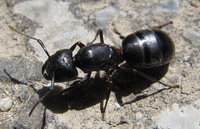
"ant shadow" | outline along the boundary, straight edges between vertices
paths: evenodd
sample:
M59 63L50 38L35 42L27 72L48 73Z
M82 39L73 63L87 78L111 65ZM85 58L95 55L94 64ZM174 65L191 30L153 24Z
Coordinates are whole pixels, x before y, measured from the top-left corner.
M167 87L166 87L148 95L140 95L143 91L144 90L149 87L154 83L156 83L157 82L153 82L145 78L144 78L137 74L133 72L128 72L122 69L117 69L112 78L115 86L115 88L114 90L117 102L122 106L126 104L130 104L140 100L148 97L159 93L165 90L171 89ZM167 73L169 64L167 64L162 66L151 68L137 68L137 70L142 72L146 74L159 80ZM129 95L132 94L133 94L137 97L136 98L128 102L124 102L123 103L122 98ZM130 68L127 64L123 64L125 65L122 67Z
M108 89L108 83L106 82L106 78L100 78L99 76L95 76L95 78L91 78L86 82L88 83L82 83L77 87L72 88L63 95L63 89L59 86L55 86L55 87L52 93L45 97L45 99L41 102L45 107L46 108L50 110L54 113L63 113L68 111L69 110L82 110L89 107L93 106L104 101L106 97L107 87ZM128 72L124 70L120 69L118 69L112 74L113 84L114 88L112 90L115 94L117 102L122 106L126 104L134 103L135 102L153 95L163 91L163 90L167 90L170 88L164 88L153 93L148 95L141 95L136 97L136 99L132 100L133 101L123 103L122 100L123 97L132 94L136 95L142 93L142 91L149 87L150 87L153 82L146 79L140 76L133 72ZM136 69L147 74L159 80L160 79L165 75L168 69L168 64L166 65L155 68L145 69ZM39 95L41 98L48 90L49 92L49 88L45 87L41 89L37 91L36 91Z
M93 106L99 103L101 103L100 108L101 113L102 111L102 104L106 97L107 90L109 85L108 84L105 77L103 78L99 77L97 73L97 75L95 78L90 78L86 83L82 83L77 87L72 88L69 90L63 93L63 88L57 85L55 86L53 91L43 99L41 103L42 103L44 107L54 113L64 113L68 111L69 110L82 110L89 107ZM122 69L115 69L115 71L110 71L112 75L113 87L112 91L115 93L116 99L118 103L122 106L126 104L130 104L140 100L159 93L170 88L165 88L158 90L155 92L148 95L139 95L138 94L142 93L142 91L149 87L150 87L153 82L140 76L133 72L128 72ZM136 69L155 78L159 80L160 79L167 73L168 69L168 64L166 65L154 68L146 69ZM47 88L49 87L43 87L42 89L36 90L33 86L29 86L39 95L40 98L51 89ZM132 100L124 103L122 100L123 97L130 95L130 94L138 95L135 99ZM28 85L27 84L19 81L11 76L4 69L4 71L13 83L22 84ZM43 115L43 122L44 120L45 122L45 115ZM44 121L41 127L45 127ZM123 67L128 67L125 63Z
M46 96L42 102L41 102L45 107L46 108L50 110L54 113L63 113L68 111L69 110L81 110L95 105L104 100L106 96L107 86L106 80L105 78L95 77L96 78L91 78L86 82L88 83L82 83L77 87L71 88L70 90L63 93L64 88L63 90L60 86L54 86L54 90L50 94ZM37 92L40 98L41 97L48 91L49 91L49 88L45 87L43 87L43 88L35 92Z
M68 111L69 110L81 110L95 105L99 103L101 103L102 104L106 97L107 90L109 85L108 84L105 77L103 78L99 77L98 73L94 78L90 78L87 82L88 83L82 83L77 87L72 88L63 95L63 88L59 86L54 86L54 90L48 95L43 99L41 103L45 106L44 107L50 110L54 113L63 113ZM136 99L132 100L133 101L123 103L122 98L131 94L137 95L138 94L142 93L142 91L149 87L150 87L153 82L140 76L133 72L128 72L122 69L116 69L116 71L112 73L113 88L112 90L115 94L117 102L122 106L125 104L130 104L158 93L164 90L168 90L170 88L164 88L153 93L148 95L144 95L136 96ZM154 68L144 69L136 69L155 78L159 80L160 79L167 73L168 69L168 64ZM50 90L48 87L43 87L42 89L36 90L32 87L39 96L40 97L41 97ZM4 69L4 71L13 83L18 83L26 84L22 82L21 82L16 79L12 78ZM128 67L128 65L124 64L123 67Z

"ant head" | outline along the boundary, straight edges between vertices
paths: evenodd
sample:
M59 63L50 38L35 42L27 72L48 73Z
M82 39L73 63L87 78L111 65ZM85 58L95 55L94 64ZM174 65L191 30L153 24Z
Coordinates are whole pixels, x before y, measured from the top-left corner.
M41 46L48 57L49 57L45 63L42 68L42 73L45 79L49 80L53 79L55 82L59 82L72 80L77 77L78 73L74 63L73 60L72 54L72 50L70 49L65 49L58 51L54 54L51 57L45 46L42 40L36 38L22 33L11 26L9 26L10 29L24 36L37 41Z
M42 68L42 73L45 79L50 80L54 77L55 77L55 82L60 82L72 80L77 77L78 73L74 63L72 55L72 51L69 49L64 49L56 52L56 53L49 57L45 63Z

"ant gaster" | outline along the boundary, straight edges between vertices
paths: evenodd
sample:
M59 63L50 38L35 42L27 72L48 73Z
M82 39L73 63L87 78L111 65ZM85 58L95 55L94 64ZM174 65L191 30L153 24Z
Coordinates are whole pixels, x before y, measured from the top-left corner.
M169 63L174 56L174 46L173 42L169 36L164 32L159 30L154 29L150 30L146 29L145 30L141 30L129 35L124 39L122 43L123 49L123 54L124 60L126 60L128 64L132 67L141 68L148 68L157 67Z
M167 64L173 59L175 52L175 47L173 42L171 38L164 32L158 29L173 23L172 21L171 21L164 24L157 26L156 26L151 29L147 29L141 30L129 35L123 39L122 44L123 55L123 59L131 68L120 67L120 68L125 70L134 72L147 79L153 82L157 82L165 86L172 88L176 88L181 87L178 85L171 85L173 86L164 83L142 72L137 70L137 68L143 68L145 69L158 67Z

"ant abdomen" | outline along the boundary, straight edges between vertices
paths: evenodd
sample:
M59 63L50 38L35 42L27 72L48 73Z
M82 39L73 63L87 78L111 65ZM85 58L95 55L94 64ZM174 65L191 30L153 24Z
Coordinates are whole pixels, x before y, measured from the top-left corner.
M144 29L146 30L141 30L129 35L123 40L122 44L123 50L123 54L124 60L126 60L128 64L132 67L145 68L157 67L158 66L164 65L170 62L174 56L175 50L174 44L171 38L164 32L160 30L154 29Z

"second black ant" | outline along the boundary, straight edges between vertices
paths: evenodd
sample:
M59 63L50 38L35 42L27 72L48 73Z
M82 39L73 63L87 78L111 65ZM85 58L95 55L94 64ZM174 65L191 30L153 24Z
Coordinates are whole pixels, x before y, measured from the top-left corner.
M30 112L30 116L34 109L45 97L51 93L54 87L54 82L62 82L74 80L78 78L78 74L77 67L81 69L85 73L87 73L86 77L78 81L77 81L68 88L63 90L61 93L64 94L73 88L79 88L80 84L88 81L92 72L95 71L97 72L101 70L105 71L106 75L106 79L108 83L108 86L106 94L106 100L102 110L102 119L104 119L104 116L111 91L113 87L112 76L113 72L117 69L122 69L128 72L134 72L139 75L153 82L157 82L167 87L172 88L176 88L180 87L176 85L172 86L164 83L136 69L139 68L152 68L160 66L167 64L171 61L174 56L175 51L174 44L170 37L164 32L158 29L164 26L173 23L171 22L159 26L152 29L147 29L138 31L128 36L123 39L122 44L122 48L117 48L113 46L108 45L104 43L103 33L101 29L98 30L95 37L88 45L78 42L68 49L63 49L58 51L54 54L50 55L46 48L44 44L41 40L22 33L10 26L9 27L16 32L29 38L37 41L41 46L45 52L48 58L42 67L42 73L45 79L51 80L51 84L50 91L46 92L34 106ZM77 53L73 57L73 52L77 46L80 48ZM125 61L131 68L123 67L121 64ZM100 41L99 43L93 43L99 35Z

